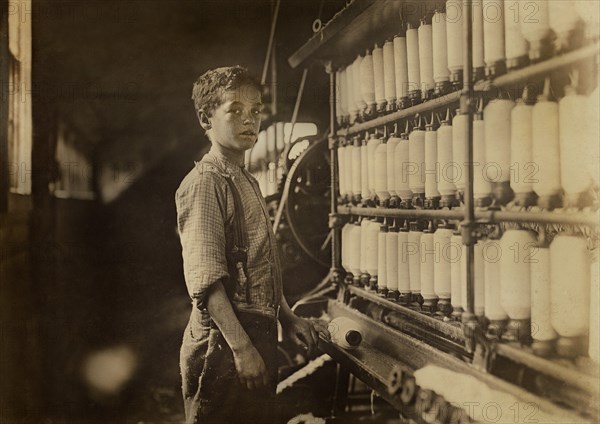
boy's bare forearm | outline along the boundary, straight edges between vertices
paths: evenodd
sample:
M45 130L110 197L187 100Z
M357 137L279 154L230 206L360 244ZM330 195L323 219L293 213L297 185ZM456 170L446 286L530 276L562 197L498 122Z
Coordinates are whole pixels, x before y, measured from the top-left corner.
M211 317L223 335L231 350L235 353L252 346L251 341L247 334L241 325L235 313L221 281L213 285L207 299L207 309Z

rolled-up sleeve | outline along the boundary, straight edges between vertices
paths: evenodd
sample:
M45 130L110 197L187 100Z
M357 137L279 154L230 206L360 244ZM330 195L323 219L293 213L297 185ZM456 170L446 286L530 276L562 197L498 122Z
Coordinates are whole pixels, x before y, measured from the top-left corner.
M226 247L225 224L227 217L227 198L223 188L217 176L209 172L204 172L184 187L180 187L176 195L177 219L178 230L182 247L184 275L190 297L195 300L200 308L205 306L205 297L209 288L218 281L229 277L226 256Z

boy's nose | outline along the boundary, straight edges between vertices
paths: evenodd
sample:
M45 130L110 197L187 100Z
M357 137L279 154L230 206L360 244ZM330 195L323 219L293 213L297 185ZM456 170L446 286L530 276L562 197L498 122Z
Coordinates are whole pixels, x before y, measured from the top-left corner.
M256 116L255 116L250 112L245 115L243 121L244 124L254 124L256 121Z

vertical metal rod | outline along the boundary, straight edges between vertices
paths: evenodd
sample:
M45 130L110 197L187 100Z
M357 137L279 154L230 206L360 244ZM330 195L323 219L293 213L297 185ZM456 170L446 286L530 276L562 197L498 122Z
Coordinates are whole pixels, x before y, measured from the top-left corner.
M338 364L336 374L336 382L334 398L331 412L334 417L342 415L345 411L346 407L348 403L348 394L350 374L349 370L341 364Z
M278 80L276 50L275 45L272 49L271 58L271 84L270 82L271 88L271 114L276 117L278 113Z
M325 68L329 74L330 86L329 98L330 114L330 131L329 138L331 182L330 227L332 232L332 271L335 272L341 269L341 259L340 240L341 234L339 228L335 221L337 213L337 195L339 187L338 174L337 148L336 105L336 73L330 61Z
M291 144L294 130L296 122L298 117L299 109L302 99L305 83L307 78L308 68L305 68L302 75L297 97L294 108L292 116L291 125L290 135L288 140L288 144Z
M269 64L271 57L272 48L274 43L274 39L278 17L279 10L280 6L280 0L276 0L275 8L272 19L271 24L270 33L267 47L266 56L263 67L261 78L261 85L265 85Z
M474 313L474 250L474 230L475 222L473 188L473 114L474 94L473 71L473 44L472 25L473 19L472 4L472 0L463 0L463 12L464 16L463 25L463 87L460 102L460 113L467 115L466 140L467 144L466 149L466 168L466 183L464 196L465 210L465 218L462 223L462 232L463 242L467 247L467 301L466 310L468 314Z
M9 164L8 153L8 118L9 100L10 100L8 83L9 71L8 63L9 59L8 36L8 2L0 2L0 162L0 213L4 213L8 211L9 184L10 185L8 168Z

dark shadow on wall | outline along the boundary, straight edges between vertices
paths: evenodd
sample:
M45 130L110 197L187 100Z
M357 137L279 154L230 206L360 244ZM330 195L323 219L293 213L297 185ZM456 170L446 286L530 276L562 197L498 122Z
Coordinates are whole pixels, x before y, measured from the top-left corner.
M47 417L60 422L167 422L181 420L182 409L178 363L180 342L191 308L182 274L181 249L176 231L175 191L183 177L193 165L193 160L200 157L200 142L185 145L169 155L114 202L106 206L75 200L61 200L56 203L56 240L53 253L56 266L56 285L45 299L43 332L45 340L44 365L51 393Z

